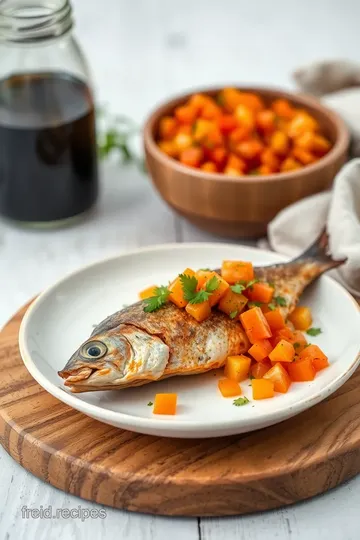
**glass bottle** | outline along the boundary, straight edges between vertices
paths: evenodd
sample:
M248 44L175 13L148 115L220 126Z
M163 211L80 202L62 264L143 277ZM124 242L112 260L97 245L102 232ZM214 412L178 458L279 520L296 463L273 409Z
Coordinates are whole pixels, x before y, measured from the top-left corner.
M98 191L98 176L94 101L86 61L72 33L73 22L71 6L67 0L0 0L0 215L23 224L42 227L60 225L88 211L96 202Z

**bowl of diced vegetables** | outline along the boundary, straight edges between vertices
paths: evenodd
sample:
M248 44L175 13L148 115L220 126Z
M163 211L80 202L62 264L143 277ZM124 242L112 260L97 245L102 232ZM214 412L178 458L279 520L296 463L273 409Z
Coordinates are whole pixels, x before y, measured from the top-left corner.
M233 237L258 237L264 235L268 224L279 211L302 198L329 189L336 174L346 160L349 143L349 132L339 116L312 97L269 88L254 88L224 87L201 90L180 96L158 107L149 117L144 127L144 145L148 170L155 186L165 201L180 214L199 227L215 234Z

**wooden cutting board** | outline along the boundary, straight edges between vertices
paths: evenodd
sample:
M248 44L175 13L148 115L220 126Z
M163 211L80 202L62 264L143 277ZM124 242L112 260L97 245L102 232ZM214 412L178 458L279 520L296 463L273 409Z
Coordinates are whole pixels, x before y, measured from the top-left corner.
M0 334L0 442L7 452L22 466L43 480L62 490L92 501L127 510L166 515L201 516L220 516L267 510L296 502L324 492L351 478L360 471L360 368L335 394L309 410L280 424L249 434L214 439L192 440L168 439L138 434L108 426L87 417L55 399L41 388L30 375L23 364L18 350L18 330L26 308L22 308L11 320Z

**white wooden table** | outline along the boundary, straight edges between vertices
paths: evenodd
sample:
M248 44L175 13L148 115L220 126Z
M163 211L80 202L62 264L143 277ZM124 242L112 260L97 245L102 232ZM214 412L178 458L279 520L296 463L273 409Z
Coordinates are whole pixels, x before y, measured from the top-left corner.
M140 122L157 102L182 89L207 84L234 82L266 83L291 87L289 75L294 67L318 58L346 57L354 60L358 58L360 7L358 0L301 0L274 0L270 2L258 0L183 0L179 2L168 0L74 0L77 32L91 63L99 101L108 104L113 112L126 113ZM175 519L134 514L107 509L107 518L81 522L77 519L40 520L22 518L21 506L64 508L92 508L97 506L65 494L31 476L0 449L0 540L102 539L113 538L136 540L192 540L203 539L270 540L274 539L359 540L360 477L317 499L276 511L237 518L209 519ZM103 192L97 212L89 220L71 228L52 232L25 231L0 223L0 326L4 323L18 307L64 274L92 261L144 245L167 242L219 240L197 230L173 214L157 196L145 176L134 170L107 167L103 174Z

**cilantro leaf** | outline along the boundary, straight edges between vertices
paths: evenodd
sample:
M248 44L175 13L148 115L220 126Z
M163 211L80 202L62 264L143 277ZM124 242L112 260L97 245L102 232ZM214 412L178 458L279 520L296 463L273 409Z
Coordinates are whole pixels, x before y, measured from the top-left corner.
M249 403L249 402L248 398L244 397L239 397L233 401L233 405L238 406L236 407L242 406Z
M237 294L241 294L245 289L246 288L244 284L240 282L233 285L230 287L233 292Z
M316 336L323 332L322 331L321 328L311 328L307 330L306 333L311 336Z
M247 283L246 288L252 290L254 284L258 283L259 281L260 280L256 279L256 278L252 280Z
M209 268L201 268L200 271L202 271L207 272L212 270Z
M214 275L211 279L206 282L206 284L205 288L206 292L211 293L218 289L219 285L219 279L215 276Z
M263 303L258 301L252 301L248 303L248 306L251 307L259 307L263 305Z
M189 301L190 304L198 304L207 301L211 293L208 293L208 292L204 290L201 290L197 292Z
M275 302L278 306L285 307L287 304L286 299L284 297L280 296L277 296L273 298Z
M186 274L180 274L179 277L181 282L185 300L186 300L191 303L191 301L196 294L196 290L198 283L198 282L195 276L190 276Z
M154 289L154 295L144 300L145 306L144 311L148 313L153 312L157 310L163 306L167 301L170 294L170 290L165 286L161 286Z
M238 315L238 311L234 311L232 312L231 312L229 316L230 316L231 319L237 318L235 317Z
M153 404L153 402L149 401L147 405L148 406L152 406Z
M276 307L273 303L269 303L271 304L268 304L268 309L269 307L270 311L272 311L276 309Z

